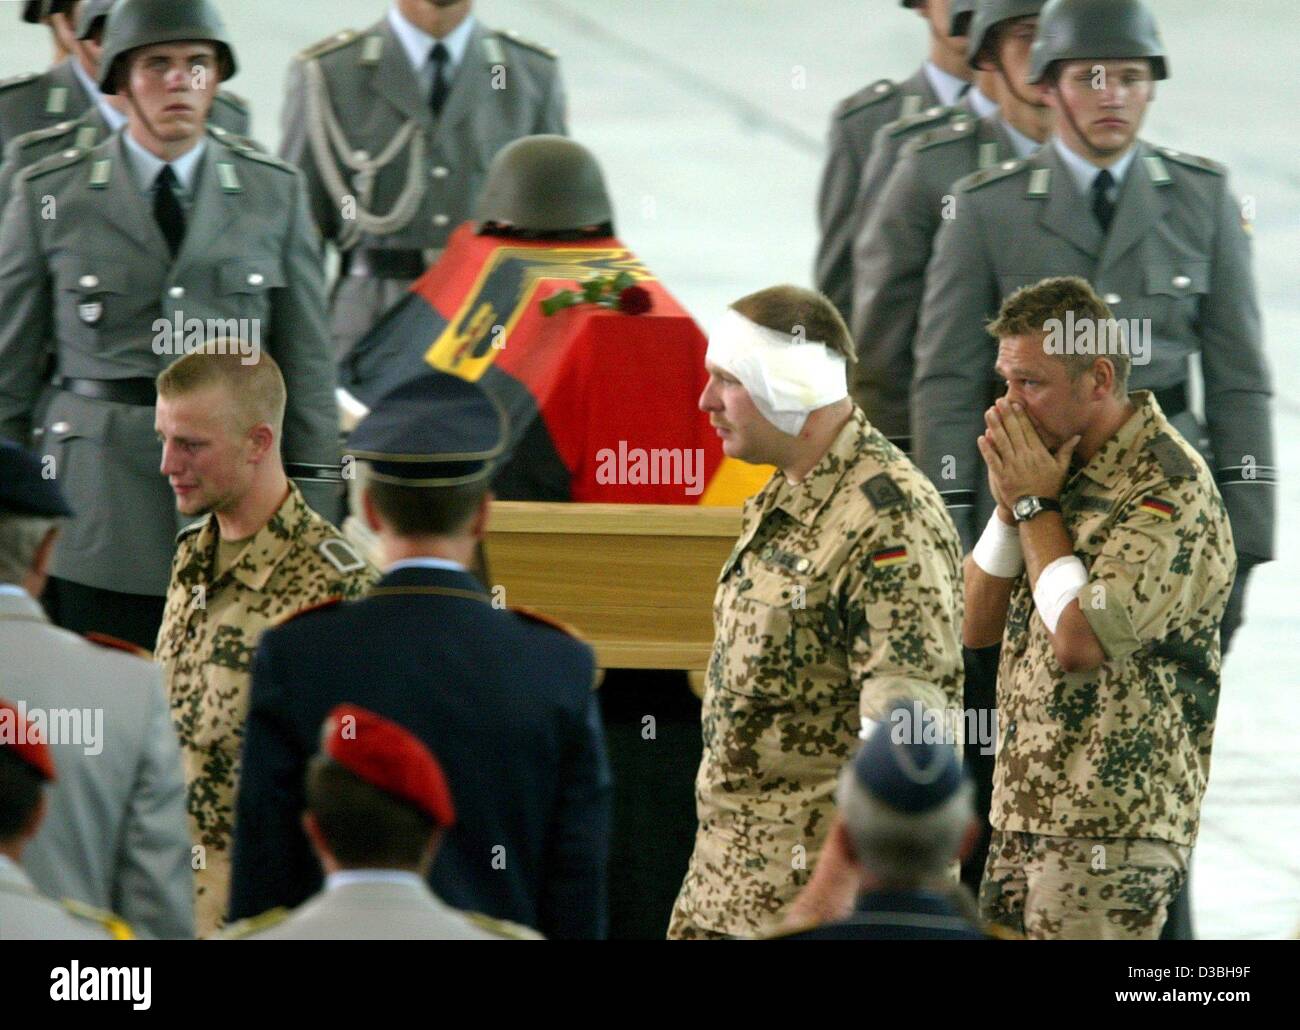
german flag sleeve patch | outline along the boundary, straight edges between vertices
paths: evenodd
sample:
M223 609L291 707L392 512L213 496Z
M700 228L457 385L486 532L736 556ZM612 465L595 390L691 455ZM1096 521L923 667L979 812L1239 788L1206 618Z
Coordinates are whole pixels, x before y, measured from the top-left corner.
M1172 520L1176 513L1175 506L1170 502L1154 496L1146 496L1139 505L1139 510L1156 516L1166 521Z

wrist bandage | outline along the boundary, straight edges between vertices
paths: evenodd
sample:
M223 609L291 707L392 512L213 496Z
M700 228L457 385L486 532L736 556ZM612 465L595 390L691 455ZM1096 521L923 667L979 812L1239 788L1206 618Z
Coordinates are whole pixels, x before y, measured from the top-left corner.
M798 436L811 412L848 396L845 358L819 342L793 342L795 337L756 324L732 309L728 309L710 336L706 356L708 361L732 375L745 386L761 415L785 434Z
M977 566L990 576L1006 579L1017 579L1024 570L1024 558L1017 527L1005 524L995 511L972 551L972 559Z
M1088 574L1081 560L1072 554L1057 559L1049 564L1040 575L1033 594L1035 604L1049 632L1054 633L1064 610L1072 602L1088 582Z

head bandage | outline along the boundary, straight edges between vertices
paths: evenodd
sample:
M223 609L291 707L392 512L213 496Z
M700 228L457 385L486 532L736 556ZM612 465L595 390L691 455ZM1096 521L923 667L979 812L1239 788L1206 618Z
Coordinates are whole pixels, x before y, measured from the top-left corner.
M728 309L710 336L706 359L736 378L746 387L759 412L779 430L789 435L798 435L811 412L848 396L845 358L820 342L793 342L796 337L758 325L732 309Z

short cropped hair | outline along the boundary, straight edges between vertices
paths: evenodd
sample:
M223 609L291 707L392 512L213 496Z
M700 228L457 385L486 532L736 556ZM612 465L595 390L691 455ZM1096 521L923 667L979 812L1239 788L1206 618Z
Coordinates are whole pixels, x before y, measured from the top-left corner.
M16 840L28 825L41 799L42 781L34 769L8 749L0 749L0 842L7 843Z
M770 287L745 296L730 305L733 310L758 325L811 342L820 342L852 363L857 359L850 333L840 313L825 295L812 290L788 284Z
M363 483L376 509L397 535L409 537L453 535L466 528L492 484L490 478L449 487L415 487L385 482L367 474Z
M209 340L201 350L185 355L159 374L156 385L159 396L170 398L192 393L214 385L222 386L234 400L240 423L236 428L241 433L260 423L270 424L278 441L282 436L286 399L285 382L279 366L265 350L256 350L254 360L249 361L248 348L242 342L224 339Z
M437 826L431 818L413 806L365 781L326 755L316 755L309 764L306 776L306 808L313 816L333 855L342 865L351 867L418 868Z
M1074 353L1064 350L1051 355L1065 364L1070 381L1076 381L1093 367L1098 357L1105 357L1115 367L1114 392L1121 397L1126 393L1131 361L1128 351L1129 342L1123 336L1123 325L1115 321L1111 310L1088 282L1079 276L1047 278L1017 290L1005 299L997 316L987 327L988 333L999 340L1019 336L1045 336L1051 331L1049 325L1054 320L1063 326L1071 313L1076 326L1090 320L1098 326L1109 325L1124 343L1125 353Z

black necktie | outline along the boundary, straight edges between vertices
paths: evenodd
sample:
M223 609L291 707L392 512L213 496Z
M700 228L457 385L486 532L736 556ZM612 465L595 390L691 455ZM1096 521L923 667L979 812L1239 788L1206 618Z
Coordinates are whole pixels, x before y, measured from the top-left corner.
M164 165L156 180L154 200L154 216L173 256L179 251L186 230L184 213L173 189L177 179L170 165Z
M1115 204L1110 200L1109 192L1115 181L1111 173L1104 169L1097 174L1092 185L1093 193L1092 210L1104 234L1108 231L1114 214Z
M432 49L431 58L433 65L433 83L430 104L435 118L439 116L446 101L449 90L446 74L446 68L450 55L445 45L438 41Z

